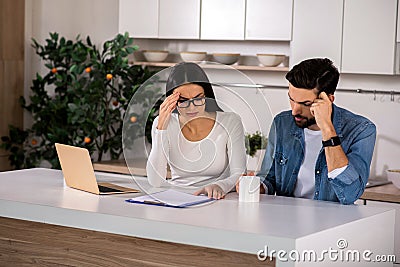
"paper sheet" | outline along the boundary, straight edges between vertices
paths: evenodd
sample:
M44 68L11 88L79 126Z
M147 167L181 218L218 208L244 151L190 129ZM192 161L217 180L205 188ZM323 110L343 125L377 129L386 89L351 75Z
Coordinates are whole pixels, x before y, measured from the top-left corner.
M156 205L175 207L186 207L195 205L215 200L210 198L206 196L197 196L190 194L177 191L172 189L167 190L155 193L149 195L145 195L129 199L126 201L133 203Z

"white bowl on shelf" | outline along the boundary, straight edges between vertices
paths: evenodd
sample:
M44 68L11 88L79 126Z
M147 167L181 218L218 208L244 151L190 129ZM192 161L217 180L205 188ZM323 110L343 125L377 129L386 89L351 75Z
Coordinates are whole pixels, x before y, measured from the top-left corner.
M388 180L392 182L394 186L395 186L400 189L400 169L388 169L387 172Z
M152 62L160 62L164 61L167 57L169 53L168 51L158 50L144 50L143 53L144 56L147 61Z
M230 65L233 64L238 61L240 54L238 53L214 53L213 56L214 59L218 62L222 64Z
M264 66L269 67L273 67L277 66L283 62L285 58L285 55L273 54L257 54L257 57L260 63Z
M207 54L206 52L201 52L187 51L183 51L185 52L181 52L180 55L183 61L188 62L192 62L203 61L205 58Z

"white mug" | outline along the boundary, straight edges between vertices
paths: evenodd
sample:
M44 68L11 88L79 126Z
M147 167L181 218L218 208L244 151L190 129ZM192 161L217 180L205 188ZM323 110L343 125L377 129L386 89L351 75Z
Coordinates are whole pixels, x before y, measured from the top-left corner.
M260 196L260 177L256 176L242 176L240 177L239 186L239 201L242 202L259 202Z

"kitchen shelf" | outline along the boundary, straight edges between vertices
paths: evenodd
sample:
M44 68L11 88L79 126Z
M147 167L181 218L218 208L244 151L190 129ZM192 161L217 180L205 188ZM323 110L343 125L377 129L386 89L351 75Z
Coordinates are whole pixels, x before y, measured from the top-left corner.
M233 65L213 64L200 63L198 64L204 68L213 69L226 69L227 67L228 66L238 70L242 70L261 71L271 71L288 72L290 68L286 67L272 67L244 65ZM139 61L137 62L130 62L134 65L137 65L153 67L170 67L175 65L179 62L151 62Z

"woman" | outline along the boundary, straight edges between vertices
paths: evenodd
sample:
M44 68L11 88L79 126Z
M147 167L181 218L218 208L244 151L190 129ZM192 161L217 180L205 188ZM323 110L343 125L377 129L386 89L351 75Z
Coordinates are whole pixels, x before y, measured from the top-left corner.
M218 199L222 198L233 189L240 175L245 172L246 166L245 143L243 126L240 118L237 114L229 112L223 112L216 102L214 92L204 71L196 63L181 63L174 66L171 71L166 84L166 98L160 107L159 115L154 121L152 129L152 147L147 164L147 171L149 182L152 186L158 187L166 183L167 164L169 164L172 176L170 183L174 185L200 189L196 191L194 195L205 194L211 198Z

